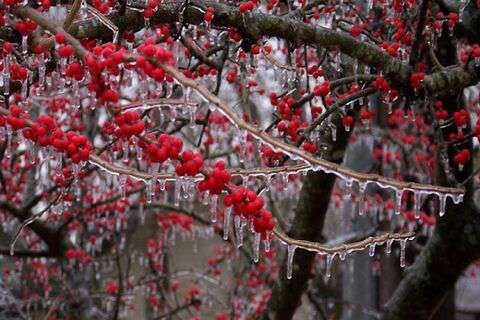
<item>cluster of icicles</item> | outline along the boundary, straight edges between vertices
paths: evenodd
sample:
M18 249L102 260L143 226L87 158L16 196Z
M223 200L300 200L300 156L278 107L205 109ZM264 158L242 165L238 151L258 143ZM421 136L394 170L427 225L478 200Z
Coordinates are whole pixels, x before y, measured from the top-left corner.
M291 159L305 161L306 165L293 166L291 171L287 170L277 173L262 173L256 172L239 174L245 184L249 176L259 177L265 180L266 189L268 189L273 177L277 175L284 181L283 185L288 186L289 174L305 174L309 171L321 171L337 175L343 180L346 189L353 189L356 183L360 201L359 214L363 215L366 209L364 205L367 187L369 183L376 184L380 187L393 189L395 197L395 213L400 215L403 195L407 192L412 192L414 200L413 210L416 218L420 218L420 208L423 198L432 194L438 195L439 201L439 215L443 216L445 212L446 202L449 196L456 205L463 200L463 194L457 193L445 193L429 190L419 190L411 188L400 189L377 181L370 181L358 180L321 166L315 163L310 163L299 156L290 153L273 145L265 143L276 152L282 152L288 155ZM174 204L178 207L182 198L192 198L196 182L202 180L204 176L186 177L176 177L172 175L146 175L142 176L130 175L131 178L144 181L146 185L147 204L151 202L154 195L155 183L159 184L161 191L165 190L166 181L174 181ZM216 222L219 203L219 198L216 194L209 197L209 193L203 193L203 204L210 206L212 224ZM238 216L234 216L235 233L238 247L243 246L244 228L248 226L248 221ZM326 262L327 270L325 274L327 280L330 276L332 262L337 254L342 261L350 251L346 251L326 254ZM284 243L288 246L287 271L287 278L291 279L293 271L293 257L297 246ZM119 175L121 190L125 190L125 183L127 175L108 168L94 161L89 162L114 175ZM253 249L255 263L259 258L261 238L260 233L254 233ZM231 208L226 208L224 218L224 239L228 240L228 233L231 222ZM405 246L408 239L399 239L400 245L400 265L405 267ZM375 251L375 247L384 243L372 243L369 247L369 253L373 256ZM394 239L386 241L387 253L390 253ZM211 110L220 112L231 120L228 115L220 109L210 105ZM264 243L266 252L270 249L269 237ZM261 137L252 135L257 138L260 145L265 144ZM244 136L239 127L240 136ZM236 126L238 125L231 121Z

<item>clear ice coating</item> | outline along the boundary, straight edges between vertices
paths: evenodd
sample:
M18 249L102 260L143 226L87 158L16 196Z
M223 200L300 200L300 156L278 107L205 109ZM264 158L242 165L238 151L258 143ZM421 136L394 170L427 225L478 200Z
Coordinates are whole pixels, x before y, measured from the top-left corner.
M293 264L294 254L297 247L294 245L288 245L287 248L287 273L286 275L287 279L291 279L292 278L293 270Z
M421 193L419 192L414 192L414 213L415 219L419 219L420 218L420 214L421 198Z
M254 238L253 249L254 255L253 259L256 264L259 260L260 248L261 238L261 234L257 232L254 233Z
M403 193L404 191L400 189L396 189L395 192L395 214L398 215L401 213L402 207L402 203Z
M147 181L146 188L147 203L152 203L153 196L154 192L154 179L150 179Z
M332 254L327 254L326 259L326 269L324 277L324 281L327 282L328 282L331 276L332 267L334 255Z
M391 252L392 245L394 240L393 239L389 239L388 241L387 239L386 246L386 253L388 256Z
M237 248L238 248L242 247L243 243L243 226L242 219L239 215L235 215L234 220L235 232L237 244Z
M224 215L223 234L223 238L224 240L228 240L228 237L231 217L232 207L230 206L225 209Z
M401 239L400 242L400 265L403 269L406 265L405 258L406 245L407 239Z
M210 211L210 219L212 223L216 223L217 221L217 213L218 199L218 195L214 194L212 194L210 198L210 207L209 205Z

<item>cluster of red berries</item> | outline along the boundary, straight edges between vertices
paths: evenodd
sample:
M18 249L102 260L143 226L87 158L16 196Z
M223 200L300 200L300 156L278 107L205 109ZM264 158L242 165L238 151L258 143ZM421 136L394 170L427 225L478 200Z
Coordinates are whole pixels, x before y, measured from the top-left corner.
M28 115L19 107L15 105L11 105L10 109L10 113L7 117L0 116L0 125L4 125L5 123L11 126L13 130L18 130L23 128L27 126L26 120L28 119Z
M240 12L243 13L249 12L253 10L255 6L255 3L253 1L249 1L240 4L239 7Z
M310 109L311 114L313 119L317 118L319 116L323 113L323 108L322 106L318 106L312 105Z
M421 84L424 79L425 75L425 73L421 72L414 72L416 73L412 73L410 77L410 81L412 88L417 89L419 88Z
M154 141L147 143L140 141L139 146L143 148L145 152L148 156L151 162L155 162L162 163L168 159L177 160L181 151L183 147L183 142L181 139L171 136L167 134L161 134L156 141ZM153 134L148 134L147 138L151 140L154 139Z
M467 149L463 149L455 155L453 159L454 163L458 165L460 170L461 170L466 163L470 160L471 156L470 151Z
M111 1L95 0L93 0L92 3L93 7L103 14L105 15L109 13L113 6L114 6L115 2Z
M195 153L190 150L186 150L182 152L180 159L180 164L176 166L176 171L177 175L182 176L194 176L198 174L203 167L203 158L200 153Z
M128 139L134 135L140 135L145 129L145 124L140 118L138 112L134 111L130 111L122 114L117 115L114 120L114 124L118 127L115 133L116 136L121 138Z
M158 1L154 0L149 0L148 2L147 0L147 5L145 9L144 10L144 14L145 18L150 18L153 16L154 12L158 5Z
M159 62L163 62L170 63L173 61L173 55L171 51L165 50L162 46L155 45L154 41L146 40L144 44L143 44L137 48L137 52L141 54L136 60L136 66L145 72L149 76L158 82L164 81L166 77L165 72L161 67L157 67L148 59L154 59Z
M248 221L252 221L255 231L264 234L274 228L275 224L272 218L271 212L263 209L264 204L264 200L253 191L249 190L242 186L239 186L235 191L224 198L224 205L228 207L233 206L233 211L235 214L243 216Z
M5 0L3 1L4 5L9 6L14 6L23 2L22 0Z
M385 92L389 92L391 89L390 85L384 77L379 76L377 77L376 77L375 81L372 85L373 88L377 90Z
M323 82L321 84L314 87L314 95L317 96L325 96L329 94L330 92L330 83L327 81Z
M307 70L307 73L312 76L316 79L325 75L325 71L323 69L319 68L319 66L315 64L316 65L309 66Z
M304 127L308 124L306 123L302 123L298 117L299 116L293 115L290 121L284 120L279 123L277 127L278 131L289 137L290 137L291 141L294 142L299 138L298 131L298 130L301 126Z
M376 113L372 110L369 110L365 109L360 112L360 117L362 121L362 122L366 123L370 121L373 117L375 114Z
M219 161L213 164L213 170L208 174L204 180L198 183L198 189L203 192L208 190L210 194L220 194L224 190L226 190L227 186L231 179L231 173L226 169L226 165L223 161Z
M350 34L354 37L358 37L362 33L363 29L360 25L355 25L353 26L352 26L350 30Z
M405 22L400 19L396 16L395 15L393 22L394 25L396 29L396 31L392 38L396 41L401 43L405 45L411 45L412 41L412 36L409 32L408 34L408 30L406 27Z
M84 251L72 249L70 249L65 252L65 257L69 260L76 260L81 263L88 263L92 261L92 258L87 254Z
M295 109L294 106L296 102L291 96L287 95L283 96L279 102L277 96L275 93L271 93L270 96L270 101L273 106L276 106L279 113L282 119L288 120L292 118L292 113L299 116L302 114L302 110L299 108Z
M454 112L453 117L455 123L459 128L463 128L468 124L470 117L469 113L466 110L462 109L460 111Z
M390 42L382 42L384 43L380 44L380 48L384 49L387 53L393 57L397 57L398 55L398 51L400 47L400 44L396 42L388 43Z
M89 142L86 136L81 135L72 131L68 131L65 135L61 130L57 129L52 134L53 139L52 144L58 151L65 151L74 163L78 163L81 161L86 161L89 159L90 153L93 147Z
M12 64L9 69L10 73L10 79L14 81L16 80L21 81L25 81L27 78L28 74L28 70L24 67L23 67L18 64Z
M84 76L84 67L78 63L75 62L68 65L67 64L66 71L66 76L74 79L78 81L82 80Z
M204 15L204 20L209 24L210 24L214 17L214 12L215 14L214 8L210 7L207 7L206 11Z
M344 116L346 117L342 118L342 123L346 131L350 131L350 130L354 123L354 120L352 116Z
M171 227L176 226L174 227L179 227L187 231L191 230L191 229L193 225L193 218L184 214L179 213L175 212L169 212L166 216L160 213L157 217L157 221L160 227L161 226L163 230L169 230Z
M480 59L480 46L477 44L472 45L474 46L469 46L460 52L460 58L463 63L466 63L471 55L472 58L478 59L476 60Z
M302 145L302 146L304 150L313 154L317 152L317 147L315 143L307 141L305 141Z
M273 165L278 161L284 156L284 153L280 152L275 152L271 147L264 145L262 145L261 150L261 154L262 158L267 165Z
M25 36L33 32L37 27L38 26L36 22L32 20L28 19L21 21L15 23L15 28L21 35Z

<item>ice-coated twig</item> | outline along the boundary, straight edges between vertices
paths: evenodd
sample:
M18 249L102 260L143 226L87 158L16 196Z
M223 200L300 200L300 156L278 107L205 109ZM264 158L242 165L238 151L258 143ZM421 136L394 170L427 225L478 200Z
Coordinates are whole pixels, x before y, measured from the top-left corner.
M396 233L392 234L388 233L378 236L372 236L360 241L346 244L332 245L323 245L317 242L293 239L286 235L283 231L277 227L273 229L273 234L282 242L288 246L292 246L324 255L331 255L344 253L350 253L363 250L373 244L378 245L391 241L413 240L415 234L411 232L403 233Z

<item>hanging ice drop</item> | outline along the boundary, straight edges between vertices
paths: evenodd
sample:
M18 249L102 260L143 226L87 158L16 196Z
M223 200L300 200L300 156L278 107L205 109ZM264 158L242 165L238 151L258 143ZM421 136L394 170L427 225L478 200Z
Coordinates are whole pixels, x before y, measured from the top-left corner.
M255 232L254 237L254 243L253 245L254 255L253 259L256 264L259 260L260 245L261 239L261 234L257 232Z
M218 199L218 195L214 194L210 197L210 219L212 223L216 223L217 221L217 213Z
M405 261L406 242L407 241L406 239L402 239L401 241L400 239L400 265L403 269L404 268L406 264Z
M223 232L223 238L224 240L228 240L228 236L230 223L232 208L231 206L225 209L224 217Z
M293 270L293 264L294 254L297 247L294 245L288 245L287 250L287 273L286 275L287 279L291 279L292 278Z
M329 280L331 276L331 273L333 261L334 256L330 254L328 254L326 258L326 270L324 278L324 282L325 280L326 284Z
M421 193L419 192L414 192L414 213L415 219L419 219L420 217L420 213L421 197Z

